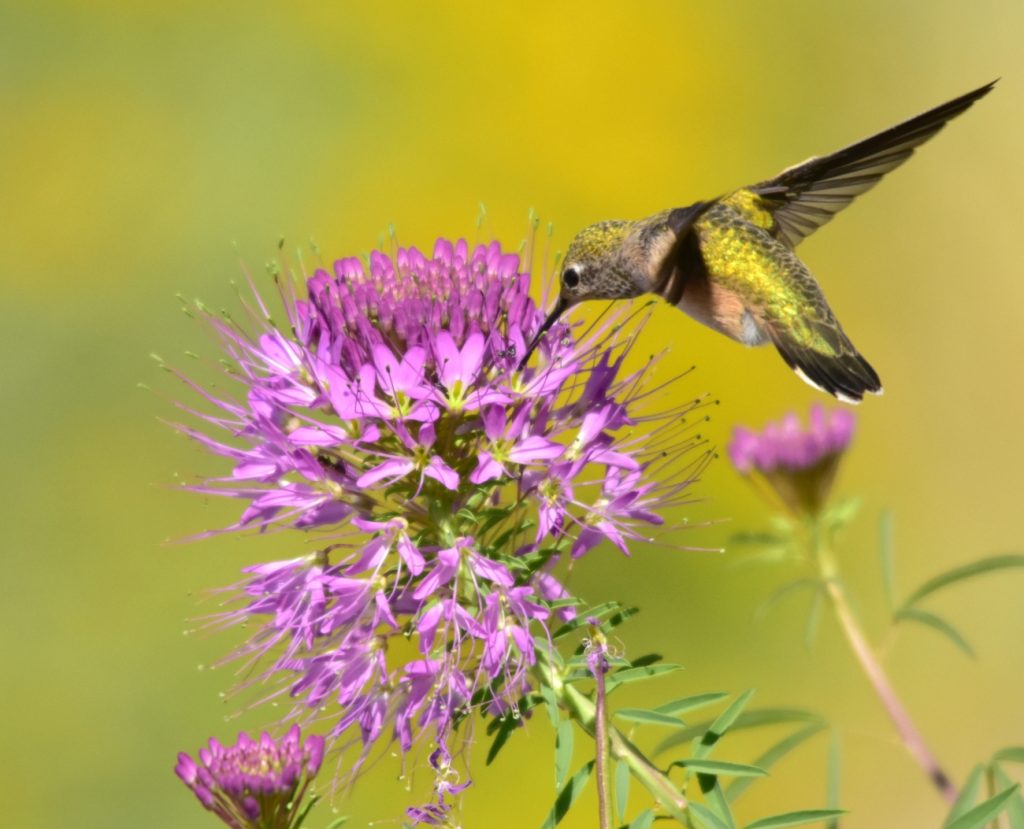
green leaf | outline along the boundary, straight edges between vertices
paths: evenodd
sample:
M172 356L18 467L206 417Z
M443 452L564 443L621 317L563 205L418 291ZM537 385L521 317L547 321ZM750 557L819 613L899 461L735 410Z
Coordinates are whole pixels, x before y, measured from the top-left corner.
M553 689L546 684L542 684L539 689L548 712L551 723L553 728L558 729L560 725L561 718L557 698Z
M341 816L330 823L325 829L338 829L346 823L347 823L350 818L349 816Z
M754 761L755 766L768 770L776 763L807 740L826 728L825 723L814 723L795 732L776 743ZM735 802L757 778L742 778L734 781L726 788L725 793L730 802Z
M777 829L817 822L840 816L846 813L844 810L828 809L804 810L781 814L757 820L747 825L746 829Z
M969 564L958 567L930 579L923 584L907 598L901 606L900 610L909 608L924 598L949 585L990 572L1002 569L1024 567L1024 555L1016 554L1009 554L982 559Z
M653 710L666 714L678 714L683 712L715 703L728 696L727 692L710 692L681 698L658 706Z
M595 761L591 760L582 767L569 781L559 794L547 818L542 826L542 829L553 829L562 820L585 787L593 771Z
M955 627L939 616L929 611L913 607L900 609L894 616L894 621L913 621L929 627L945 636L967 655L975 659L975 654L971 646Z
M499 721L495 737L491 745L485 760L485 765L490 765L498 755L513 732L521 725L521 721L517 717L508 716Z
M841 746L838 733L833 730L830 742L827 768L826 793L826 804L829 808L838 809L839 804L841 773ZM840 817L836 816L828 822L827 829L838 829Z
M1005 762L1024 763L1024 747L1015 746L1005 748L998 751L993 757L993 762Z
M692 815L698 819L699 829L732 829L722 818L715 814L708 808L700 803L690 802L688 808Z
M802 590L812 588L820 591L821 584L819 580L813 579L800 579L786 583L769 595L757 608L754 613L754 619L759 622L764 620L767 616L769 611L780 601Z
M1006 814L1010 824L1010 829L1024 829L1024 799L1019 790L1015 796L1010 798L1006 805ZM1014 786L1013 782L999 765L992 765L992 772L995 783L1003 789Z
M646 810L639 814L629 825L629 829L650 829L654 822L655 816L654 812L650 810Z
M826 723L820 715L801 709L779 708L763 708L744 712L729 726L733 731L757 727L793 723ZM700 737L714 725L711 721L703 721L689 726L677 734L668 737L656 747L654 753L658 754L668 749L690 741L696 737Z
M561 789L567 776L573 753L574 731L572 720L563 720L559 723L556 738L555 765L555 790Z
M895 605L895 596L893 562L893 515L892 510L888 509L882 512L879 522L879 549L884 596L886 600L886 606L891 614Z
M768 774L765 769L751 765L697 758L690 758L672 762L668 768L683 767L691 771L718 776L745 777L762 777Z
M623 762L618 762L615 768L614 779L616 809L619 823L624 822L628 803L629 794L630 774L628 765Z
M971 809L978 797L982 784L984 772L984 766L979 764L972 769L948 815L941 829L947 829L960 817Z
M859 511L863 500L859 496L855 496L842 500L826 511L823 518L834 530L843 528L855 518Z
M678 728L685 727L685 723L679 718L656 711L632 708L625 708L614 712L614 716L626 721Z
M711 724L702 738L701 744L709 746L714 744L719 739L735 724L740 717L745 707L754 694L756 689L748 689L729 705Z
M703 790L708 808L730 829L736 829L736 823L730 809L729 802L723 790L720 781L712 777L703 779L714 781L714 785ZM741 778L747 780L754 778Z
M675 664L663 664L631 668L618 671L607 677L606 684L606 692L609 693L620 685L647 679L681 670L682 666Z
M963 814L951 823L947 823L943 829L979 829L998 815L1012 798L1019 792L1019 785L1014 785L1010 788L1005 790L986 800Z
M748 689L733 701L707 728L701 735L693 750L694 754L692 760L697 760L705 758L710 754L714 746L718 741L739 718L744 708L755 692L755 689ZM697 771L702 791L706 792L717 783L712 777L706 776L710 773ZM687 773L687 777L695 770L691 768Z

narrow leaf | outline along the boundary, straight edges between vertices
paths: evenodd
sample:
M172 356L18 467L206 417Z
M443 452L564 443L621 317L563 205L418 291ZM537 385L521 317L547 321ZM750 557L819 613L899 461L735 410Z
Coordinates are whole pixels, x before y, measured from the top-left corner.
M1024 555L1016 554L1009 554L987 558L965 565L958 567L932 578L924 583L905 600L901 609L905 609L914 605L922 599L949 585L986 573L1002 569L1024 567Z
M891 508L882 512L879 522L879 549L883 587L887 608L892 614L895 604L895 596L893 562L893 514Z
M630 776L629 768L625 762L617 762L615 769L615 776L614 785L616 808L619 823L624 822L628 804Z
M788 582L777 589L766 598L757 608L754 613L754 620L760 622L766 618L770 610L780 601L803 590L810 589L820 590L820 582L815 579L800 579Z
M341 816L330 823L325 829L338 829L346 823L347 823L350 818L349 816Z
M545 704L553 728L558 729L561 718L557 698L553 689L546 684L541 684L540 688L540 692Z
M1015 746L1002 749L995 754L993 758L993 762L1005 762L1024 763L1024 747Z
M654 812L650 810L646 810L639 814L629 825L629 829L650 829L654 822L655 816Z
M1019 791L1019 785L1014 785L1010 788L1005 790L986 800L963 814L953 822L947 825L945 829L979 829L998 815L1006 805Z
M547 818L542 826L542 829L553 829L566 815L585 787L593 771L594 761L592 760L583 766L569 781L559 794Z
M688 809L692 815L698 819L698 829L731 829L731 827L721 818L704 805L696 802L689 802Z
M751 765L697 758L690 758L672 762L668 768L683 767L691 771L720 776L745 777L762 777L768 774L765 769Z
M840 793L841 769L841 746L838 732L833 730L830 742L827 768L826 797L826 804L829 808L838 809ZM828 822L827 829L839 829L839 817L836 816Z
M844 810L828 809L804 810L781 814L757 820L749 824L745 829L779 829L827 820L845 814Z
M654 710L667 714L678 714L690 710L712 704L728 696L727 692L710 692L682 698L657 706Z
M976 801L980 792L984 773L984 766L979 764L972 769L948 815L941 829L947 829L960 817L969 811Z
M485 765L490 765L498 755L513 732L518 728L521 723L518 719L510 716L500 721L496 734L485 759Z
M681 670L681 666L676 664L660 664L626 669L618 671L608 677L606 681L606 692L610 693L615 688L623 684L647 679Z
M1010 829L1024 829L1024 798L1018 790L1015 796L1009 799L1006 805L1006 814L1010 824ZM1008 788L1014 785L1012 781L1001 767L993 764L992 771L996 784L1002 789Z
M722 736L737 722L747 704L754 694L756 689L748 689L729 705L711 724L702 740L703 744L710 745L717 741Z
M653 710L630 708L625 708L614 712L614 716L626 721L679 728L685 727L685 723L679 718Z
M559 723L556 738L555 763L555 787L557 791L561 789L567 776L573 753L574 731L572 721L564 720Z
M720 782L715 778L707 778L715 780L714 785L704 791L707 807L730 829L736 829L736 823L730 809L729 802L723 790ZM749 780L754 778L743 778L742 779Z
M730 726L733 731L763 726L792 723L825 723L820 715L801 709L773 708L764 708L743 712ZM657 754L701 736L714 725L711 721L703 721L689 726L678 733L668 737L657 746L654 753Z
M786 737L771 747L755 760L753 764L768 771L776 763L811 737L820 732L826 727L823 723L814 723L803 728ZM729 802L735 802L757 778L742 778L734 781L726 788L725 792ZM834 806L830 802L828 806Z
M945 620L936 614L916 607L910 607L899 610L894 617L895 622L907 620L917 622L933 629L946 637L969 657L975 658L975 653L970 645L958 630Z

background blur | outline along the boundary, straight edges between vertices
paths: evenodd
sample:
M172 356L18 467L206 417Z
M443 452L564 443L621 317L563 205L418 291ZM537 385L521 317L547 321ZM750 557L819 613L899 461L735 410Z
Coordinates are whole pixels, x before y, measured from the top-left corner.
M159 422L184 391L146 356L152 351L180 364L185 350L216 354L202 329L179 313L176 292L232 308L240 254L259 275L281 236L292 247L314 236L328 258L366 251L393 221L401 243L429 246L437 235L474 235L479 201L489 208L484 234L518 245L530 206L556 225L557 247L594 219L638 217L760 179L808 156L837 148L1001 75L998 89L801 249L844 324L885 380L886 396L859 407L859 434L839 482L840 494L864 494L863 516L844 539L843 564L873 637L884 632L876 540L879 511L895 509L898 590L979 556L1021 549L1022 307L1024 8L1019 2L693 3L425 4L7 2L0 4L0 228L2 239L3 476L0 778L5 826L213 827L171 772L176 751L264 723L269 710L227 723L227 673L196 670L234 644L234 636L182 637L188 619L206 610L193 591L232 583L243 563L293 551L290 539L223 538L185 545L164 542L232 520L235 506L173 491L175 479L223 469ZM829 618L810 650L802 643L804 596L755 625L752 609L792 572L736 567L743 550L720 555L650 548L628 560L602 549L580 567L573 586L589 598L643 603L646 612L621 632L629 653L658 649L688 670L657 689L668 698L698 691L758 689L757 703L814 707L838 725L845 745L842 804L854 810L847 827L937 827L944 807L901 747ZM925 630L906 629L887 654L894 681L956 782L997 747L1024 742L1021 576L1012 573L965 586L933 603L961 626L980 652L974 663ZM708 433L723 447L734 423L756 424L825 399L800 383L770 349L749 352L662 307L643 339L652 351L669 343L681 364L698 366L679 393L722 398ZM539 826L552 798L548 727L544 716L467 793L466 827ZM674 538L677 543L718 546L737 530L764 526L765 508L722 460L707 473L690 520L730 519ZM824 740L810 743L752 793L740 817L824 804ZM407 803L397 781L386 774L369 777L345 809L365 821L397 815ZM750 760L754 744L739 740L721 757ZM594 825L587 805L567 825Z

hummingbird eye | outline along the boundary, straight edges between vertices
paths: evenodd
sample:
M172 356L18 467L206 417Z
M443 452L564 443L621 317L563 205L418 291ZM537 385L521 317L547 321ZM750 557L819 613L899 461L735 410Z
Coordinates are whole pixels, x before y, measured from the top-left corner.
M570 289L575 287L579 284L580 278L579 269L574 266L568 268L563 272L562 279L563 284Z

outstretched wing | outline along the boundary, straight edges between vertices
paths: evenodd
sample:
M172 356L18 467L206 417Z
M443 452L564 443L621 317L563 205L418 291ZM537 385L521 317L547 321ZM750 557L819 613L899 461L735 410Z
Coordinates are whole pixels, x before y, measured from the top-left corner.
M792 247L826 223L857 196L873 187L887 173L904 163L920 145L936 134L946 123L966 110L995 86L995 81L864 140L826 156L814 157L783 171L775 177L749 188L774 218L771 233Z

